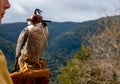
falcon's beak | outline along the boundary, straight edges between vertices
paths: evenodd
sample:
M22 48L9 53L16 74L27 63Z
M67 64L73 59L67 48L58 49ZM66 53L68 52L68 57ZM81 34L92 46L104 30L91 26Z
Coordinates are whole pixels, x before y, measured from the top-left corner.
M32 15L31 17L30 17L25 21L32 21L33 17Z
M25 21L31 21L31 19L29 18Z

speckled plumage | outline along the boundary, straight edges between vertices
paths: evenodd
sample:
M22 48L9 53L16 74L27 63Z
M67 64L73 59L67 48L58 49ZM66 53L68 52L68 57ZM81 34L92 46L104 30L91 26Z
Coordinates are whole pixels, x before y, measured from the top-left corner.
M18 40L16 50L16 55L18 58L18 63L21 69L21 67L25 65L24 64L25 61L29 63L33 63L38 61L41 54L46 47L47 44L43 31L44 30L47 40L48 40L49 35L48 28L43 26L42 23L38 23L40 24L30 25L23 29L23 30L20 34Z

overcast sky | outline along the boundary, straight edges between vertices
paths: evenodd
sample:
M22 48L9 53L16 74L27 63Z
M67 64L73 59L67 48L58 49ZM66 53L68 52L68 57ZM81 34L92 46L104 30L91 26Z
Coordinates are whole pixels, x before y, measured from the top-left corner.
M91 20L97 19L103 16L107 15L111 15L120 14L120 1L118 0L9 0L11 4L11 8L8 10L6 12L5 18L3 19L3 23L23 22L25 22L28 17L32 15L35 8L38 8L42 10L43 12L42 14L43 18L49 20L59 22L69 21L76 22L81 22Z

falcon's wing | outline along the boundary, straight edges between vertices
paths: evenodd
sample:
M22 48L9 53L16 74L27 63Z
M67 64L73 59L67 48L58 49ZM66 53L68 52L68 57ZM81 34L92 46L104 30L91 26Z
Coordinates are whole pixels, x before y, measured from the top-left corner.
M46 29L46 34L48 40L50 37L49 31L47 26L45 27Z
M21 50L25 44L27 40L28 36L28 32L27 28L24 28L20 34L17 42L16 51L16 57L19 57L21 54Z

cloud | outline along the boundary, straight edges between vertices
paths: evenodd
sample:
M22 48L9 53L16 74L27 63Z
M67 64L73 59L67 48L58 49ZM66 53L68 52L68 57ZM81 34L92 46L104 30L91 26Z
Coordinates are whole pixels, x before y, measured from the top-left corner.
M73 0L10 0L11 4L12 7L7 11L6 16L3 21L4 22L24 22L26 18L27 18L32 15L35 8L39 8L43 11L42 15L44 19L46 19L59 22L66 21L71 21L80 22L89 20L96 19L100 17L104 16L104 14L101 14L106 12L110 14L110 15L114 15L115 13L115 8L118 9L120 5L120 1L118 0L108 0L110 1L104 0ZM11 18L15 18L13 19L11 21Z
M19 15L23 15L27 13L26 9L21 5L15 2L13 2L12 5L12 11L15 13ZM13 10L14 10L15 11L13 11Z

